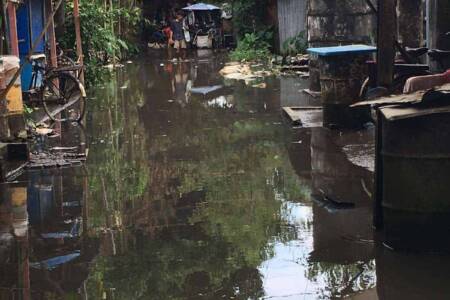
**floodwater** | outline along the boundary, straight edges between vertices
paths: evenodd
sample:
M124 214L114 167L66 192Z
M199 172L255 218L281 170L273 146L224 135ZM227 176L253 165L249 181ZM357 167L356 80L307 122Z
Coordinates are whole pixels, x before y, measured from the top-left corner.
M1 185L0 220L0 299L369 299L447 299L450 295L450 259L446 256L403 254L385 249L372 229L373 130L370 126L360 131L330 131L315 125L293 128L282 117L281 106L317 106L317 101L300 92L308 83L296 77L268 78L266 88L258 88L249 83L223 80L218 73L225 60L224 56L210 51L198 51L187 62L175 63L153 54L119 68L107 83L91 91L88 118L84 128L65 124L59 142L65 147L89 148L89 156L86 165L54 170L31 170L10 184Z

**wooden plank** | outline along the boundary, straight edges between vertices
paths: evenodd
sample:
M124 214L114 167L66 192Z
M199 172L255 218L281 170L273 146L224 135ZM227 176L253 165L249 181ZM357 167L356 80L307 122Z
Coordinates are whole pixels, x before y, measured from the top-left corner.
M450 113L450 106L436 107L425 108L419 107L414 107L392 106L387 106L380 109L383 115L387 120L392 121L400 120L405 119L429 115L443 113Z
M369 105L373 105L396 104L401 104L410 103L412 104L421 102L425 94L431 91L446 93L450 93L450 84L446 84L439 87L437 87L431 90L426 90L420 91L410 94L392 95L375 99L374 100L362 101L351 105L351 107L355 107Z
M304 106L302 107L283 107L282 109L285 115L290 119L292 126L301 126L306 128L317 127L321 127L323 123L322 120L322 106Z

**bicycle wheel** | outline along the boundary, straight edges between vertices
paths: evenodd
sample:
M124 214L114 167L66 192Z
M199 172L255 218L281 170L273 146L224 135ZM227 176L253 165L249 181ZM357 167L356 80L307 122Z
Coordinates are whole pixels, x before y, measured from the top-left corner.
M52 121L56 121L63 122L61 121L79 122L83 119L86 107L86 94L83 86L77 78L68 73L54 73L46 78L42 88L42 94L44 110Z

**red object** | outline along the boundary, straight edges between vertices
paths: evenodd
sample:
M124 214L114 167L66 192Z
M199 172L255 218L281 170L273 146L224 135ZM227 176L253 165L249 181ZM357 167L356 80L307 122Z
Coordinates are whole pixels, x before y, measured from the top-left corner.
M169 40L171 35L172 31L170 27L171 26L168 26L166 27L162 30L168 40Z
M446 77L446 83L450 83L450 69L448 70L444 73Z

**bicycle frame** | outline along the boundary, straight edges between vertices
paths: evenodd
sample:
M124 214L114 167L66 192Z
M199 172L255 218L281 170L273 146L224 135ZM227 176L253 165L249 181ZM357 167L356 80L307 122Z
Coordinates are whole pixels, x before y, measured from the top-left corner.
M35 90L39 87L38 84L38 80L39 78L43 81L45 77L46 70L45 63L42 59L38 61L33 61L32 64L32 76L29 88L29 90Z

